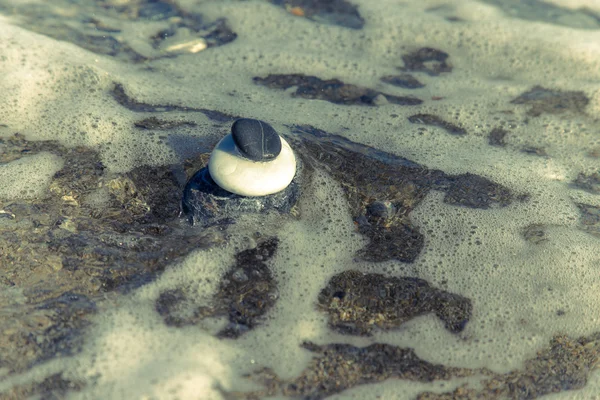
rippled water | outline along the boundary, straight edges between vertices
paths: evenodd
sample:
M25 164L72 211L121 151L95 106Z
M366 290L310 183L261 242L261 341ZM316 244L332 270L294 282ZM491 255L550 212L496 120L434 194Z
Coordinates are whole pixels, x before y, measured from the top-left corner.
M595 0L460 1L274 0L270 1L130 0L0 0L0 355L0 398L223 399L252 398L469 399L600 399L600 378L598 373L600 230L600 4ZM306 165L299 180L303 195L290 213L253 214L193 227L179 213L184 182L208 161L208 154L239 116L267 121L286 138Z

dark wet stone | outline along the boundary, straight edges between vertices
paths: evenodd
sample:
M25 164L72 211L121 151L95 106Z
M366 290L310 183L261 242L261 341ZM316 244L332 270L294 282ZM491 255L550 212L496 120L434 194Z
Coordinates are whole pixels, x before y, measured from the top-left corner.
M487 179L473 174L469 173L448 178L451 182L451 186L447 189L447 193L444 199L444 203L484 209L490 208L493 205L505 206L510 204L513 196L510 190Z
M389 220L394 217L397 211L392 203L388 201L386 202L379 201L375 201L367 206L366 211L368 216L375 218L380 218L384 219Z
M364 20L360 15L356 6L345 0L268 0L272 3L283 7L288 10L292 10L296 11L293 15L303 16L316 22L336 25L353 29L362 29L364 25Z
M153 105L140 102L127 95L122 84L118 83L115 83L111 93L117 103L130 110L136 112L154 112L159 113L175 111L186 112L198 112L202 113L212 120L218 122L228 122L240 118L219 111L175 105Z
M278 248L278 239L272 237L262 242L255 248L239 252L236 256L236 262L223 277L211 305L203 306L196 304L193 288L179 288L162 292L156 302L155 307L167 325L180 327L195 324L207 317L227 316L228 324L216 336L226 338L237 338L260 324L263 317L272 307L278 299L277 284L266 262L272 258Z
M382 102L387 102L399 105L417 105L422 103L422 100L412 97L395 96L376 91L376 90L345 83L337 79L323 80L317 77L300 74L271 74L264 78L258 77L253 78L254 83L268 87L272 89L280 89L285 90L292 87L297 87L294 96L303 98L325 100L335 104L352 105L375 106Z
M596 172L588 175L581 173L579 174L573 183L575 187L586 191L595 194L600 194L600 172Z
M409 122L416 124L420 124L439 127L445 129L449 133L453 135L466 135L467 133L465 129L461 127L446 121L439 117L435 115L431 114L416 114L408 117Z
M526 361L523 370L514 370L505 374L493 374L488 371L481 371L492 376L478 383L476 388L470 388L467 383L451 392L441 393L425 392L418 395L416 400L466 400L481 399L490 400L513 399L536 399L549 394L553 394L580 389L586 386L590 373L597 368L599 351L598 346L598 333L589 336L576 339L560 335L553 338L548 347L539 351L535 357ZM578 397L575 391L573 398Z
M579 209L580 213L580 221L582 229L587 232L595 236L600 237L600 207L595 206L581 203L575 203Z
M303 342L302 347L315 354L309 364L298 377L287 380L279 378L271 369L265 368L250 375L249 378L265 385L265 390L259 392L237 395L233 398L256 399L282 395L288 398L311 400L323 399L357 386L381 382L387 379L398 379L422 382L430 382L474 375L479 371L463 368L448 367L440 364L434 364L420 359L411 348L404 348L387 344L377 343L364 347L336 343L321 345L310 342Z
M490 145L503 147L506 146L506 136L509 132L499 127L495 128L489 133L488 138L488 142Z
M546 89L540 86L535 86L530 90L522 94L518 97L511 101L511 104L527 105L532 106L526 114L533 117L541 115L542 113L559 114L568 111L578 113L583 113L589 102L589 98L581 91L565 91Z
M402 74L400 75L390 75L380 78L381 81L392 85L408 89L412 89L421 88L426 86L409 74Z
M267 161L275 159L280 153L282 148L281 139L279 135L271 125L263 121L252 119L243 118L235 121L231 129L232 137L235 144L242 156L254 161Z
M192 225L200 225L205 226L213 224L221 220L234 220L240 216L251 213L257 214L261 213L276 212L284 214L290 213L299 198L302 189L300 184L302 164L298 158L296 176L284 191L265 196L255 197L242 196L227 191L218 186L213 180L207 168L202 168L189 180L184 189L182 201L182 210Z
M379 274L367 274L356 271L346 271L333 277L318 296L318 308L328 314L330 327L340 333L358 335L371 335L374 329L388 330L396 328L413 318L429 313L433 313L442 320L446 329L453 333L458 333L463 330L471 317L472 305L470 300L462 296L446 292L430 286L427 281L416 278L404 278L390 277Z
M447 61L449 55L442 51L431 48L421 48L413 52L402 56L402 60L404 61L404 67L400 70L419 72L424 72L432 76L436 76L442 73L448 73L452 71L452 66Z
M353 142L341 136L331 134L308 125L290 127L294 135L289 139L295 141L294 146L303 157L309 167L326 171L341 183L349 202L350 210L358 231L371 240L357 255L363 259L371 261L381 261L396 259L405 262L413 262L423 248L423 236L412 222L409 215L431 189L446 191L446 203L460 206L479 208L488 208L493 205L505 206L513 200L513 194L506 188L484 178L471 174L452 176L438 170L432 170L399 156Z
M152 130L166 130L175 128L183 126L188 126L192 127L198 125L192 121L183 121L163 120L156 117L150 117L145 119L134 122L134 126L138 128Z

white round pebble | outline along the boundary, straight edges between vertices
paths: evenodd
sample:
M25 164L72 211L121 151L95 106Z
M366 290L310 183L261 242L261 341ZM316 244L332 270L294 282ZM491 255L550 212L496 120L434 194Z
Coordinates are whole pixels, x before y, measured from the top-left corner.
M296 169L296 160L292 149L285 139L281 138L282 147L281 152L275 159L265 162L253 161L243 157L235 145L231 134L227 134L217 145L211 155L208 166L211 177L220 187L228 191L239 195L253 197L270 195L281 191L289 185L294 177Z

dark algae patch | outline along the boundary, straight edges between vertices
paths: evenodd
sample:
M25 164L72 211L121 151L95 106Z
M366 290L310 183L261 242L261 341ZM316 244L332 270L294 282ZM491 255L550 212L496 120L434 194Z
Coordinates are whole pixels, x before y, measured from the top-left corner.
M321 345L306 341L301 346L315 355L309 364L298 377L288 380L281 379L272 370L265 368L248 377L255 381L262 383L266 389L260 392L250 393L228 393L233 398L258 399L270 396L283 395L293 399L314 400L323 399L356 386L380 382L390 379L398 379L422 382L430 382L474 375L473 370L461 368L447 367L440 364L434 364L421 359L415 353L413 349L378 343L363 347L337 343Z
M449 57L449 54L437 49L425 47L427 48L421 48L410 53L403 55L402 58L405 67L399 68L404 71L422 72L432 76L436 76L442 73L448 73L452 71L452 66L447 61Z
M402 96L397 96L384 93L372 89L345 83L337 79L324 80L314 76L299 74L271 74L264 78L258 77L254 77L254 83L274 89L286 90L293 87L297 87L292 96L310 99L315 99L328 101L332 103L346 105L375 106L383 102L408 106L421 104L423 101L414 97Z
M361 258L371 261L383 261L395 259L405 262L413 262L423 248L423 236L410 220L409 215L431 189L446 191L445 202L454 205L473 208L489 208L493 206L505 206L513 202L514 196L509 189L482 177L472 174L448 175L441 171L430 169L401 157L353 142L341 136L331 134L310 126L291 126L297 142L296 148L305 156L306 162L314 168L322 169L333 175L342 186L348 199L351 213L358 231L370 239L370 243L358 253Z
M581 228L585 231L595 236L600 237L600 207L587 204L579 203L575 203L579 209L580 213L580 218Z
M194 304L194 297L191 288L184 289L180 288L162 292L156 302L155 307L157 311L164 319L167 325L178 326L193 325L207 317L228 316L228 325L217 334L218 337L235 339L257 326L262 318L275 303L278 298L277 284L270 269L266 263L273 257L278 245L278 240L273 237L262 242L255 248L242 251L237 254L235 263L222 278L217 291L210 306L199 306Z
M387 330L397 328L405 322L415 317L433 312L443 322L446 329L453 333L458 333L462 331L471 317L472 309L471 301L465 297L440 290L429 285L427 281L416 278L405 277L401 278L385 276L380 274L368 274L350 270L334 276L320 293L318 299L318 307L328 315L331 328L341 333L359 335L370 335L374 329Z
M135 127L142 129L151 130L167 130L179 127L184 126L192 127L197 125L194 121L171 120L167 120L159 119L156 117L150 117L145 119L134 122Z
M524 228L523 232L523 236L528 242L536 244L540 244L548 241L545 230L545 226L540 224L534 224L528 226Z
M573 183L575 187L586 191L595 194L600 194L600 172L595 172L588 175L581 173L579 174Z
M540 350L535 358L526 361L523 369L515 370L505 374L493 374L491 378L482 381L480 389L469 388L466 384L451 392L445 393L436 393L426 392L417 396L417 400L468 400L479 399L492 400L509 399L530 400L540 398L544 395L580 389L586 385L589 373L597 367L599 351L598 334L575 339L559 335L554 337L547 348Z
M20 372L38 362L56 355L77 351L79 330L86 325L85 316L94 312L96 303L106 292L130 290L153 280L167 265L194 250L216 245L224 241L224 233L217 230L188 231L179 216L179 203L182 189L172 166L137 168L125 174L108 174L96 152L83 147L67 148L52 141L29 142L22 136L16 135L0 140L0 146L3 150L0 161L7 162L42 152L50 152L64 159L64 167L55 174L45 197L33 200L0 200L0 281L4 287L19 292L23 300L14 304L0 304L4 312L9 312L10 327L0 335L0 367L6 367L11 372Z
M205 115L210 119L216 122L227 122L235 120L237 117L219 111L200 108L196 108L184 106L166 104L162 105L156 105L140 102L129 96L121 83L115 83L111 91L112 96L118 104L134 112L148 112L161 113L174 111L187 112L199 112ZM148 129L157 129L156 126L161 126L161 129L171 129L176 126L172 125L167 128L168 122L161 120L156 117L150 117L135 124L136 126ZM136 125L139 123L141 126Z
M459 126L452 123L448 122L437 116L432 114L416 114L408 117L408 121L414 124L419 124L432 126L439 127L445 130L450 134L455 135L466 135L467 133L465 129Z
M531 359L525 361L523 368L502 374L483 368L474 369L450 367L421 360L411 348L404 348L378 342L365 347L336 343L321 345L310 342L303 343L302 347L315 354L309 364L298 377L287 380L279 377L269 368L263 368L248 376L251 380L265 385L263 390L252 392L226 392L227 398L255 400L278 395L283 395L293 399L324 399L335 394L360 385L382 382L388 379L398 379L425 382L441 381L464 377L480 377L480 381L472 386L465 384L450 392L441 393L423 392L417 395L416 400L502 400L506 399L533 400L548 394L580 389L586 385L589 374L598 365L599 345L598 334L574 339L564 335L557 335Z
M531 106L526 114L532 117L537 117L544 113L553 114L560 114L566 112L583 113L589 102L589 98L581 91L563 91L544 88L540 86L536 86L511 101L511 104L524 105Z
M12 371L20 371L29 366L32 361L39 362L61 355L68 356L78 351L83 341L82 334L85 327L89 325L86 316L96 312L96 303L83 295L71 292L64 292L59 296L36 302L33 295L29 296L31 304L13 305L2 308L2 319L0 345L0 367L7 368Z
M493 129L492 129L488 135L488 142L489 144L494 146L505 147L506 145L506 137L509 132L504 129L498 127Z
M531 155L543 157L548 155L545 149L540 147L530 146L526 146L521 149L522 152Z
M508 189L485 178L469 173L448 177L449 185L447 189L447 193L444 199L444 203L474 208L479 208L486 209L496 205L505 206L511 203L513 195Z
M413 76L409 74L402 74L398 75L389 75L381 77L380 80L385 83L407 89L415 89L424 87L425 85L423 84Z
M67 397L69 392L77 391L82 389L85 383L69 380L64 378L60 372L49 376L43 380L44 381L15 386L8 391L0 394L0 400L10 400L33 399L33 398L47 400L62 399Z

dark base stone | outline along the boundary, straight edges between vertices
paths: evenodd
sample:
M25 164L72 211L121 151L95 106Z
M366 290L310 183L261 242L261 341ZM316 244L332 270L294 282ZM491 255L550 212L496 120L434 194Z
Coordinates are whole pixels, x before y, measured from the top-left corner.
M298 158L297 163L296 175L290 185L282 191L271 195L256 197L248 197L235 194L227 191L218 186L211 177L207 167L203 168L194 174L185 187L182 200L182 210L192 225L200 225L204 226L216 224L223 222L228 223L234 222L235 218L248 213L257 214L275 211L282 213L289 213L301 194L299 180L301 168L301 163Z

